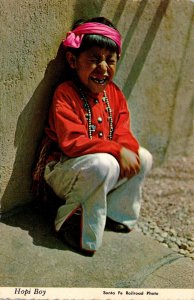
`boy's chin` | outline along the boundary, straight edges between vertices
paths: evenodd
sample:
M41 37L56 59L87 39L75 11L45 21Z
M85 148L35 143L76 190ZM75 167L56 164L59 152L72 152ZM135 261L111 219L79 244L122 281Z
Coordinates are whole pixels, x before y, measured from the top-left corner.
M98 84L95 84L88 87L90 91L91 92L95 94L97 94L102 93L105 89L108 83L102 85Z

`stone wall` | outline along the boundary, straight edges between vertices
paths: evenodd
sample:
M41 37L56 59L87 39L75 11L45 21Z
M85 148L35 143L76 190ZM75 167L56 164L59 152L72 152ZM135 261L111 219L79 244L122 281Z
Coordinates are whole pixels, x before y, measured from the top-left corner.
M75 20L79 18L88 18L96 16L104 16L110 19L122 33L123 39L123 50L115 80L123 90L129 102L129 106L132 114L132 128L142 145L146 147L153 153L156 164L174 155L184 155L188 153L193 145L192 131L193 127L193 98L194 42L193 38L194 30L194 2L187 0L141 0L94 0L1 0L0 4L1 56L1 71L0 89L1 93L0 106L1 110L0 114L1 180L1 211L5 212L14 207L32 200L32 196L30 192L30 174L36 148L43 129L45 118L55 85L61 70L61 64L60 51L56 57L60 42Z

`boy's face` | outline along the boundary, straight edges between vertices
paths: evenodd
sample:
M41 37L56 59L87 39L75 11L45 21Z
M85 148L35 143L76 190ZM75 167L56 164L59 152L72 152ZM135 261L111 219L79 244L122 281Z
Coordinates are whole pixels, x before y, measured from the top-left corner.
M112 80L114 75L116 71L117 57L117 53L115 52L113 53L108 50L104 48L102 49L96 46L81 53L78 57L74 57L74 61L70 62L71 68L75 69L80 80L85 87L90 91L97 94L104 91L108 83Z

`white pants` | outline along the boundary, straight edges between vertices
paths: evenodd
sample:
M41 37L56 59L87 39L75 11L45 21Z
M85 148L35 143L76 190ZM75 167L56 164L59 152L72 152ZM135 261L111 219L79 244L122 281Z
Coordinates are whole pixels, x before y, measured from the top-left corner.
M141 201L141 191L144 178L147 172L151 169L152 163L152 155L145 149L140 147L139 152L141 167L140 172L135 176L130 179L126 179L119 180L120 169L118 161L112 155L105 153L101 153L91 154L58 162L51 162L47 164L44 175L47 183L62 200L67 201L58 210L55 222L57 232L64 222L80 207L82 211L82 235L81 240L83 249L90 250L97 250L101 245L107 216L116 221L126 225L130 228L134 226L139 216Z

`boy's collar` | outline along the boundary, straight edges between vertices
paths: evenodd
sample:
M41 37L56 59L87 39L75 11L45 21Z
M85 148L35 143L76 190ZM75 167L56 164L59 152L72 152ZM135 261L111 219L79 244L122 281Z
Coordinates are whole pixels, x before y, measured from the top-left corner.
M75 78L73 81L73 82L78 90L78 87L80 87L89 98L97 99L101 99L103 96L103 92L98 93L94 93L87 89L85 87L81 82L79 79L80 78Z

